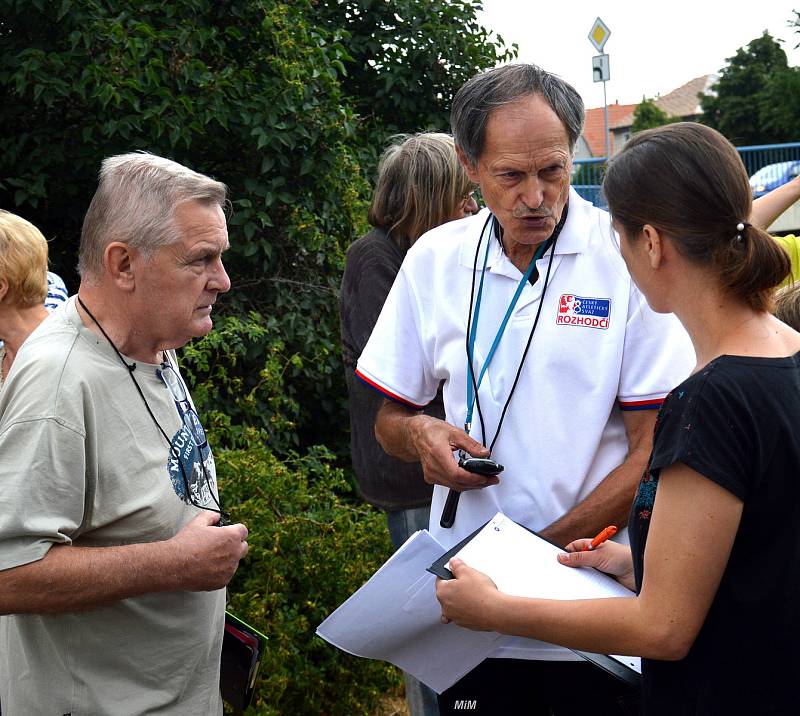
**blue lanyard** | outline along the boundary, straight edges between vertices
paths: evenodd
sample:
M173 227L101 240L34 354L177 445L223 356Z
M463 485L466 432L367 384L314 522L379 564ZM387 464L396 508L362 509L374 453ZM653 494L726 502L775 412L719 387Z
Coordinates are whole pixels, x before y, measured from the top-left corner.
M467 390L467 412L465 422L465 431L469 432L471 425L475 400L472 381L470 377L470 368L474 360L474 348L485 274L493 229L493 222L487 222L490 233L487 243L478 291L476 299L468 345ZM477 390L479 388L518 300L535 267L536 262L540 259L549 246L550 242L544 240L538 247L526 271L520 280L517 288L494 339L483 366L476 381ZM483 232L479 240L483 239ZM485 441L486 436L482 436Z

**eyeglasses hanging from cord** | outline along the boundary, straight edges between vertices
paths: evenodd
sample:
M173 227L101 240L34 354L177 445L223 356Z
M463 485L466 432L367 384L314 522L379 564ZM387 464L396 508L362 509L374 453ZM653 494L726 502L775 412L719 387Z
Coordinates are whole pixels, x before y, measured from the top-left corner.
M165 354L165 360L158 372L159 377L164 383L176 405L184 427L192 440L197 451L205 484L216 507L211 507L199 504L193 497L188 478L182 460L177 459L187 500L197 508L218 513L220 517L219 526L229 525L230 514L222 509L220 501L215 494L211 480L202 455L202 447L207 445L204 430L196 413L193 408L182 409L180 403L188 401L188 392L179 375ZM89 318L93 321L127 370L152 420L171 449L172 443L168 435L156 418L143 393L134 375L136 364L128 364L114 343L104 329L79 296L76 299Z

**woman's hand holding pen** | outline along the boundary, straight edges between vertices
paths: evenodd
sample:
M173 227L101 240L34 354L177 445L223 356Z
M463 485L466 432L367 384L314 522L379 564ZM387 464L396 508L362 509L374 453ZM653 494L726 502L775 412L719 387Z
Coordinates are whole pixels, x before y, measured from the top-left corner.
M503 600L514 599L500 592L490 577L483 573L470 567L460 559L453 557L448 564L454 578L449 580L436 579L436 595L442 607L442 623L454 622L463 627L481 631L502 631L503 616L509 614L509 607L503 607ZM593 539L578 539L567 545L565 552L556 555L561 564L572 567L591 566L614 577L627 588L634 590L635 584L631 552L629 546L605 541L616 532L616 528L607 528Z
M468 566L459 558L452 558L449 562L449 568L455 579L447 580L436 578L436 595L442 607L442 623L454 622L463 627L480 631L491 631L496 629L497 622L495 614L505 595L499 592L493 581L485 574Z
M611 542L604 542L594 549L590 550L586 548L591 544L592 540L587 538L573 541L566 546L566 552L558 554L558 559L561 564L572 567L590 566L614 577L624 586L631 590L635 590L635 581L633 571L633 564L631 552L629 546Z

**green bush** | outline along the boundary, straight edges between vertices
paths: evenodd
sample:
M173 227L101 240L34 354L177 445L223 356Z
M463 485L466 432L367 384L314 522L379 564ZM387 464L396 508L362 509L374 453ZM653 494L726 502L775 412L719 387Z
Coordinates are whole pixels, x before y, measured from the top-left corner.
M288 353L278 321L274 317L264 318L259 313L251 312L242 317L228 316L216 318L214 330L203 338L193 341L182 350L181 364L188 381L192 386L193 400L214 446L231 448L245 448L257 441L268 444L273 452L287 453L298 446L297 421L300 410L291 385L286 385L286 371L304 367L300 355ZM227 401L226 396L237 396L235 401Z
M220 420L230 420L226 438L233 445L247 429L240 420L268 404L254 425L268 430L273 450L324 443L342 454L347 446L345 391L338 341L337 295L346 246L365 230L370 178L387 135L399 130L447 129L450 98L467 77L514 54L476 21L482 3L472 0L169 0L0 0L0 205L33 221L49 239L52 264L74 293L78 281L74 272L81 221L95 188L100 160L112 154L142 149L166 156L226 182L231 187L230 250L225 256L234 287L218 306L242 321L241 337L251 329L251 310L261 315L267 345L238 352L236 369L208 394ZM277 362L285 361L280 377L286 400L257 383L265 369L273 377ZM285 407L286 436L272 420ZM211 358L220 356L217 346L207 346ZM239 406L240 394L252 402Z
M337 715L372 714L380 697L400 689L400 672L387 663L349 656L314 635L317 625L366 580L392 552L383 514L367 506L349 501L351 488L340 469L331 467L332 454L320 447L282 461L261 447L246 451L220 450L215 453L223 503L235 519L248 525L250 550L229 587L231 611L270 637L262 665L257 697L251 712L268 716Z
M329 32L313 25L314 6L307 0L238 0L232 3L201 0L60 0L0 0L0 136L0 205L31 220L50 238L52 263L74 292L78 281L73 271L83 215L94 191L101 160L108 155L140 149L166 156L226 182L231 188L230 249L225 258L234 286L220 307L245 318L251 309L270 319L265 324L271 336L281 336L283 354L295 357L284 374L290 396L302 408L287 415L291 434L274 445L281 450L292 442L345 444L344 384L338 350L337 286L342 272L344 247L365 228L367 185L359 159L357 122L338 85L348 55L336 30ZM220 389L215 394L215 409L229 414L233 423L249 409L237 407L238 393ZM274 343L255 354L239 355L240 362L257 361L248 369L255 374L271 359Z

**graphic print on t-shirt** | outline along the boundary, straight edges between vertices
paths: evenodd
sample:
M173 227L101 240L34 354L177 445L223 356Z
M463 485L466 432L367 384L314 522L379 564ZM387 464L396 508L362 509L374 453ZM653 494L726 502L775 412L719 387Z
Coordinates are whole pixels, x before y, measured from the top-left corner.
M174 490L184 503L194 503L198 505L205 505L212 502L211 490L216 488L214 460L207 442L199 449L186 427L182 426L175 434L172 439L167 464L168 473ZM186 482L191 494L187 494ZM205 472L201 464L201 459L205 466ZM205 475L209 475L207 481Z

